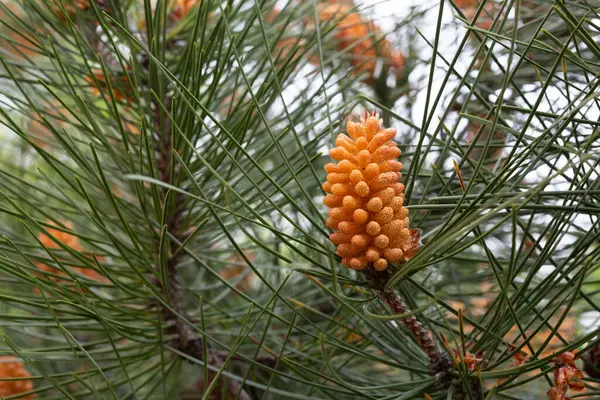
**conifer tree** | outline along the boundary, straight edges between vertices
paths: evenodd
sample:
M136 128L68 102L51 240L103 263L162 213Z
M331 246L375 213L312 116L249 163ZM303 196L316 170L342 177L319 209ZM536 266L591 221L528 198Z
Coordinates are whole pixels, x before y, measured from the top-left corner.
M329 0L6 0L0 3L0 289L0 399L540 399L597 398L600 394L598 269L600 265L600 151L599 122L600 51L597 0L424 0L409 6L399 0L373 1Z

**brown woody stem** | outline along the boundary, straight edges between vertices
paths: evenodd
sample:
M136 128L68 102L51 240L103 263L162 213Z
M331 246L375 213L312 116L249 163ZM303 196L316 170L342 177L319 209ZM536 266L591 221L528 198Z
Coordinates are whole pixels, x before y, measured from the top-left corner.
M436 382L438 387L445 387L450 383L452 368L452 363L447 353L439 350L436 344L435 339L431 332L424 327L414 314L401 318L401 321L409 330L422 350L425 352L429 359L429 374L436 377ZM410 314L410 309L397 291L393 290L386 290L385 285L390 275L388 271L379 272L369 268L363 271L372 288L376 291L379 298L388 305L393 314Z
M189 320L182 304L180 287L178 281L178 270L181 253L177 252L179 244L184 241L182 225L184 211L184 197L177 193L172 211L167 211L166 222L168 233L177 239L170 242L170 250L167 262L167 275L166 290L170 305L176 314L163 307L163 314L168 323L172 328L178 339L176 346L182 352L199 360L203 359L203 352L202 339L192 327L181 316ZM160 114L161 106L154 101L154 121L157 128L155 152L157 169L160 180L168 184L173 184L177 182L179 171L176 167L173 171L172 157L173 145L173 140L171 123L168 117ZM238 393L238 399L243 400L251 399L238 382L232 379L228 379L228 387L231 393ZM205 362L220 369L223 364L223 358L209 349ZM171 111L172 100L168 97L164 103L166 109ZM167 201L166 190L162 201Z

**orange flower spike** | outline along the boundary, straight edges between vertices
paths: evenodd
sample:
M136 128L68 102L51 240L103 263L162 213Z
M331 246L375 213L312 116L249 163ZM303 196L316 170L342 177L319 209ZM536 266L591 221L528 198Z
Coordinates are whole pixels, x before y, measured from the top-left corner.
M420 243L418 230L409 230L408 210L404 206L404 185L399 183L402 164L394 159L401 153L393 140L397 131L390 128L383 130L379 116L366 114L359 122L348 121L346 128L347 134L339 134L336 139L336 147L330 150L330 156L339 163L330 163L325 166L327 180L323 185L323 190L329 193L322 201L330 209L327 226L335 231L329 239L338 246L337 253L346 267L359 270L371 265L377 270L385 270L389 265L405 261L419 249Z
M0 356L0 378L26 378L32 376L24 367L23 363L19 361L14 357L10 356ZM10 381L0 381L0 396L4 398L21 394L33 390L33 380L12 380ZM36 398L34 394L18 398L28 400Z

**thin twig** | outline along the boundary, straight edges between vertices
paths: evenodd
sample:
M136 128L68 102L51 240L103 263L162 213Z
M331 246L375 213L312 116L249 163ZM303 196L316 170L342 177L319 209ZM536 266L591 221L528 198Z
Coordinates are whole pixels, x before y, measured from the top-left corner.
M425 352L429 359L429 374L436 377L436 383L439 388L447 387L452 377L452 363L447 353L439 350L434 337L431 332L427 330L414 314L401 319L401 321L408 329L414 337L419 346ZM397 291L393 290L384 290L390 274L386 271L379 272L367 267L363 272L372 287L377 293L378 297L389 306L393 314L410 314L410 309Z

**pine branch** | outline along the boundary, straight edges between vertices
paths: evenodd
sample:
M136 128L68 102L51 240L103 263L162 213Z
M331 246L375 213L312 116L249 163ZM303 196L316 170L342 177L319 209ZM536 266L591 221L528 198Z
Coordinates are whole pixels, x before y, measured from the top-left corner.
M387 36L378 29L382 6L348 1L234 1L221 9L216 1L8 0L0 3L0 122L17 135L6 136L0 160L2 240L0 247L2 330L18 344L0 349L25 362L36 397L52 397L58 390L70 398L101 397L112 389L117 397L203 397L420 398L437 383L436 397L477 398L500 377L493 395L543 398L550 388L594 386L593 380L552 381L556 354L577 348L591 368L598 365L592 334L580 336L575 327L582 312L599 312L596 275L600 264L598 205L598 128L597 29L592 8L552 7L544 2L454 1L414 8ZM426 232L426 246L388 274L367 270L366 279L388 317L375 318L347 299L365 294L355 272L337 267L325 238L318 199L324 151L344 117L363 108L381 111L387 125L396 127L402 162L409 164L407 206L412 226ZM448 314L411 312L412 305L424 303L436 292L435 303ZM228 348L243 314L255 319L246 336ZM37 242L42 226L61 239L50 244ZM410 275L411 291L401 296L393 283ZM408 47L406 67L388 57ZM192 295L203 299L200 315L187 304ZM420 27L437 20L436 38ZM162 336L149 309L162 313ZM158 295L164 306L151 302L147 289ZM448 12L463 18L454 30ZM153 232L157 219L162 227L160 241ZM415 121L414 111L423 112L423 122ZM287 268L300 272L282 279ZM182 365L182 357L197 363Z
M436 384L438 388L446 388L450 382L452 377L452 363L447 353L444 352L439 349L431 332L427 330L414 314L401 319L402 323L406 326L413 336L421 349L425 352L429 359L429 374L436 377ZM388 305L392 313L399 315L411 313L410 309L397 291L393 289L386 289L386 284L390 275L390 270L378 271L367 267L363 272L372 289L376 291L378 296L384 303Z
M175 312L163 307L163 313L166 317L167 326L172 326L178 339L176 349L199 360L204 360L202 339L197 333L181 316L188 320L190 319L182 304L181 291L178 276L178 269L183 253L178 252L178 243L185 242L185 235L182 231L182 223L185 212L185 197L180 193L176 193L175 204L171 213L167 204L162 206L167 214L165 220L168 234L177 239L170 241L169 255L166 264L167 293L170 305ZM162 108L155 99L153 103L154 111L154 122L157 129L155 153L157 158L156 162L160 180L166 184L172 184L179 181L179 168L173 169L172 155L173 147L173 133L171 120L161 114ZM217 368L222 368L224 359L223 355L213 351L209 348L205 362ZM230 393L238 393L241 400L249 400L250 398L239 382L228 378L228 386ZM163 103L167 113L172 115L172 98L168 94ZM167 202L169 198L167 191L163 189L163 201ZM157 244L157 257L160 257L160 250Z

